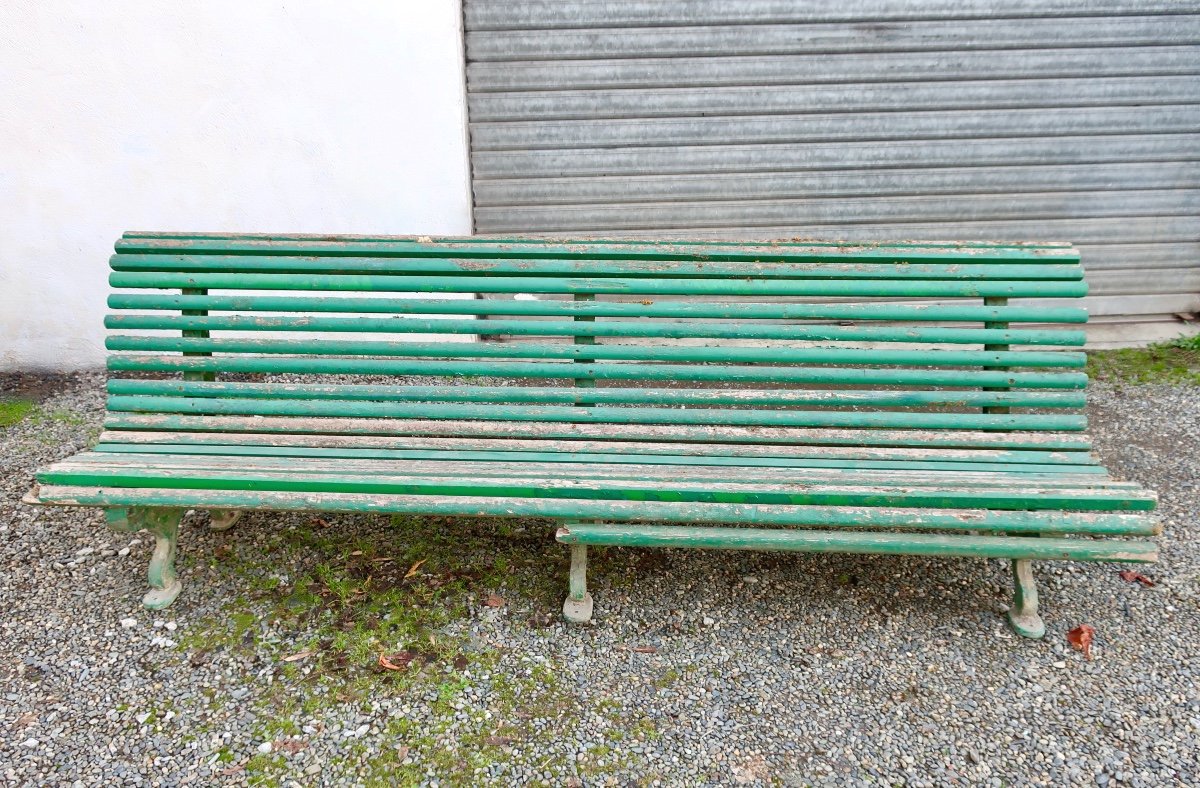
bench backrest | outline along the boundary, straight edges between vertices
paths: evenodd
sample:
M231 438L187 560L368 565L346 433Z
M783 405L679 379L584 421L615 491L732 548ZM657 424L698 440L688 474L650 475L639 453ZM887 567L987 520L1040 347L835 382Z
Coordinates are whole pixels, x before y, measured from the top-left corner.
M710 442L922 449L963 447L1046 452L1084 450L1083 308L1022 306L1015 299L1081 297L1087 292L1077 252L1066 244L908 244L857 246L803 242L772 244L213 235L128 233L116 244L109 302L109 430L263 433L284 436L417 436L463 444L540 446L542 441Z

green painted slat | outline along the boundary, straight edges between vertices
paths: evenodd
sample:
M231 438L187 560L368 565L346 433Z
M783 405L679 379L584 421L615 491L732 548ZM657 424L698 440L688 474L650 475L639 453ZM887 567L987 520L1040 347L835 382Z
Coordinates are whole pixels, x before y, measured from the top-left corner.
M501 459L442 461L435 465L402 458L345 459L332 467L322 458L294 456L261 456L251 461L240 455L219 453L191 454L140 452L135 450L119 453L88 451L59 462L55 467L64 470L124 468L142 468L235 471L354 474L427 476L534 477L541 479L625 479L641 483L662 478L661 468L636 460L624 463L590 462L586 464L557 462L505 461ZM978 471L916 470L909 468L874 470L855 467L853 474L837 468L746 466L734 465L715 467L692 463L674 467L668 483L700 480L770 486L778 484L847 484L870 487L955 488L1012 488L1049 487L1066 490L1099 489L1140 490L1136 483L1115 480L1103 474L1080 474L1062 467L1047 473L1012 472L1010 468L982 475ZM436 458L448 453L430 453Z
M406 459L436 462L472 461L482 462L588 463L789 468L798 469L840 469L906 471L954 471L990 474L1061 474L1105 475L1102 467L1085 465L990 463L980 462L823 459L697 455L628 454L556 451L477 451L331 448L288 446L204 445L188 444L134 444L101 442L92 447L94 452L178 455L212 455L226 457L296 457L330 459Z
M869 280L772 280L754 279L734 280L597 278L579 277L430 276L399 276L373 275L165 273L112 272L108 281L113 288L192 288L250 290L302 290L433 293L512 293L746 296L903 297L1082 297L1088 293L1085 281L1009 282L972 282Z
M633 547L661 547L830 553L880 554L1052 560L1056 559L1134 562L1152 562L1157 560L1157 546L1148 542L988 536L984 537L955 535L809 531L675 526L621 525L602 525L574 523L559 530L556 539L565 544L606 545Z
M415 418L507 421L640 424L691 424L798 427L837 427L1079 431L1087 428L1084 415L947 413L900 411L825 411L693 409L621 407L596 408L548 406L405 403L389 403L335 400L269 400L234 398L196 398L113 395L108 398L108 410L117 412L300 416L322 416L411 419Z
M307 233L262 233L125 231L121 239L260 241L274 241L295 242L340 240L367 243L405 242L409 243L506 244L612 245L621 246L633 245L678 247L684 245L697 247L714 246L728 247L738 245L722 239L690 239L685 242L675 239L606 238L600 237L576 238L569 237L473 235L469 236L421 236L340 234L336 236ZM852 245L844 241L836 241L779 239L765 242L753 242L749 244L774 248L839 248L892 249L929 248L953 250L966 249L1002 250L1006 249L1074 251L1070 242L1026 241L1021 242L993 241L866 241Z
M844 447L894 447L976 449L1023 449L1065 451L1089 451L1092 444L1086 435L1069 433L801 428L781 428L693 425L641 425L471 421L451 422L427 419L408 420L246 416L199 416L164 414L107 413L103 426L110 430L184 430L196 432L230 431L242 433L344 436L447 436L508 438L569 439L583 438L610 441L682 441L700 444L837 446Z
M421 496L205 490L46 486L38 490L39 501L50 504L93 506L155 506L288 511L367 512L430 515L522 517L645 522L712 523L775 526L819 526L1067 533L1122 534L1137 535L1157 532L1153 519L1145 515L1122 513L899 509L879 507L832 507L605 500Z
M1127 490L1066 491L1037 485L1015 489L909 488L807 486L801 491L779 484L769 489L748 489L751 485L709 482L698 484L658 481L578 479L567 483L555 480L473 477L387 477L358 473L350 475L257 472L252 470L223 472L185 469L173 471L151 468L125 469L104 466L82 470L63 470L55 465L37 472L39 483L57 485L181 489L201 489L446 496L492 496L500 498L548 498L814 506L934 508L981 508L991 510L1151 511L1155 500L1136 497Z
M303 312L348 312L353 313L619 317L746 320L767 319L790 320L858 320L980 322L1086 323L1087 309L1072 307L993 307L974 304L936 305L896 303L854 304L835 303L813 304L775 303L609 302L464 300L407 298L347 298L327 296L285 296L141 294L115 293L108 297L108 306L114 309Z
M256 338L246 339L110 335L105 344L110 351L176 351L214 353L247 353L316 356L380 356L449 359L473 359L484 358L521 359L697 362L706 363L853 365L857 364L926 367L981 366L1061 368L1083 368L1087 362L1085 353L1061 351L992 351L868 349L833 347L715 347L628 345L584 345L513 343L439 342Z
M1084 373L1014 372L971 370L938 370L818 368L664 364L595 364L559 368L556 363L505 361L500 362L309 358L232 356L228 357L188 357L145 355L110 355L106 361L110 371L205 371L235 373L361 374L534 378L543 379L585 377L597 380L645 380L751 382L864 385L989 386L1048 389L1083 389L1088 379Z
M1032 344L1083 345L1087 338L1086 332L1053 330L944 329L939 327L882 326L783 325L672 323L577 323L566 320L488 320L485 325L476 320L401 318L355 318L261 317L257 315L230 315L226 317L193 317L189 315L145 314L108 314L103 323L109 329L234 331L344 331L400 333L503 333L524 336L643 337L676 338L795 339L802 341L991 344Z
M528 276L657 277L717 279L766 278L884 280L1013 280L1017 281L1052 280L1076 281L1083 278L1082 268L1075 264L1016 264L995 261L986 265L955 263L886 263L823 261L803 263L781 262L686 260L653 261L597 260L572 257L544 259L509 259L403 258L370 256L308 257L227 255L116 255L109 260L113 271L200 272L221 273L429 274Z
M489 320L483 325L479 320L400 318L281 316L209 316L108 314L104 325L110 329L364 332L452 334L504 334L534 336L586 336L676 338L708 338L927 343L1054 345L1082 346L1086 340L1086 332L1055 330L1005 330L970 328L885 327L879 326L856 327L738 323L714 324L670 322L601 322Z
M589 401L604 404L829 406L955 406L968 407L1001 406L1062 408L1080 408L1086 404L1086 394L1080 391L1032 391L998 392L951 390L861 390L829 389L823 390L675 389L596 388L588 392ZM519 402L549 404L576 404L579 394L570 388L511 386L399 386L348 384L329 385L288 383L206 382L110 379L107 383L107 392L114 395L141 395L283 399L324 399L390 401L481 402Z
M445 437L425 435L403 436L347 434L286 433L265 431L244 422L274 423L274 418L216 417L209 426L222 432L178 432L147 429L104 431L98 441L126 445L178 444L220 447L310 447L340 449L372 448L418 450L474 450L598 453L612 455L669 455L693 457L772 458L793 461L817 460L929 462L994 463L1018 468L1026 464L1051 465L1069 473L1085 469L1104 472L1090 452L1017 449L932 447L922 448L871 445L870 437L886 438L897 433L889 431L874 431L856 441L862 445L809 445L798 439L786 444L769 442L772 430L764 440L756 443L722 443L720 436L699 444L665 440L656 442L575 437L571 439L463 436ZM997 433L975 433L964 440L995 440ZM939 439L951 435L963 439L963 433L933 433ZM825 430L824 435L839 436L841 431ZM1039 440L1060 436L1038 434ZM478 422L473 425L487 427L488 423ZM358 424L355 420L341 424Z
M716 262L807 262L837 258L855 261L896 260L918 263L985 261L1035 261L1058 262L1078 259L1078 253L1071 247L956 246L944 243L936 246L812 245L691 243L664 241L656 243L635 242L609 243L583 240L577 241L506 239L481 243L475 239L448 239L435 243L405 239L390 241L365 241L351 238L333 239L279 240L241 236L232 239L180 240L128 237L115 242L115 251L120 254L153 254L158 253L279 255L292 256L331 256L454 257L468 259L500 259L517 257L531 259L562 258L629 260L685 260L695 258Z

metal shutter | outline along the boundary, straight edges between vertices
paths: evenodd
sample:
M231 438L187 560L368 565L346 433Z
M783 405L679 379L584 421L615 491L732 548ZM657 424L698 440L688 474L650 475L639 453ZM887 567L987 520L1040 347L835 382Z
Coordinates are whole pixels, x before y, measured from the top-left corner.
M1163 314L1200 310L1200 2L1190 0L762 0L465 0L470 129L476 232L855 239L1040 239L1072 241L1081 247L1092 284L1092 312L1103 315Z

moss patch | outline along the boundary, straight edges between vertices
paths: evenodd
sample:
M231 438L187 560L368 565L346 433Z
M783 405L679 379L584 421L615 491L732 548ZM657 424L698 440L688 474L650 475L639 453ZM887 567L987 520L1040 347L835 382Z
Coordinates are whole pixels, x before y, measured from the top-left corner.
M564 666L540 655L516 656L490 635L494 627L514 632L554 625L566 587L568 552L553 540L553 523L537 520L397 516L300 521L251 542L232 536L207 557L190 556L245 592L228 600L219 613L188 627L179 644L180 658L197 664L226 659L271 664L269 679L260 669L251 695L237 700L221 689L205 696L203 717L216 718L222 710L254 713L254 741L300 747L314 721L343 726L335 733L317 732L338 737L337 757L323 764L322 779L340 776L368 786L427 783L429 775L460 775L464 784L504 783L513 766L569 777L562 749L586 713ZM234 753L251 784L273 784L304 765L279 751ZM633 567L616 552L598 551L589 573L597 586L622 585ZM580 775L627 768L632 761L622 742L608 742L611 752L577 765ZM623 724L639 740L653 734L640 719ZM370 732L349 736L366 718Z
M1194 385L1200 385L1200 340L1193 338L1144 348L1092 351L1088 353L1087 373L1091 379L1117 383L1144 384L1150 383Z
M22 399L0 399L0 428L10 427L22 421L35 407L33 401Z

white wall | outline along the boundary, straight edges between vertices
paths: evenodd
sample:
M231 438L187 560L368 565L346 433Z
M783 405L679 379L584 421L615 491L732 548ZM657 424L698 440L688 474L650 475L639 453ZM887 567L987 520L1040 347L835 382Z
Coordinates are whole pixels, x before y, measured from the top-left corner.
M113 241L126 229L415 234L469 234L471 230L460 7L458 0L350 0L327 2L216 0L192 3L145 0L6 0L0 4L0 369L94 367L102 364L107 265Z

